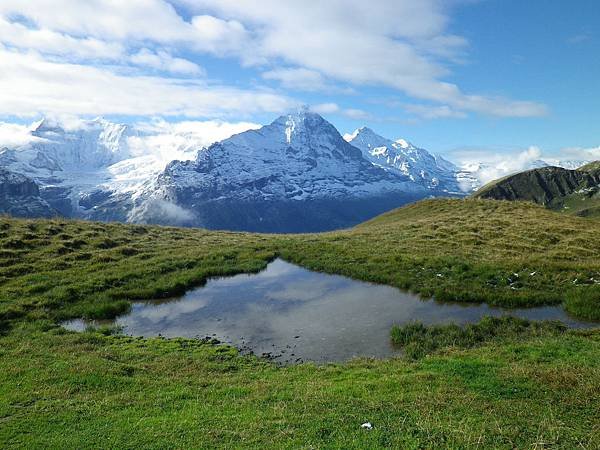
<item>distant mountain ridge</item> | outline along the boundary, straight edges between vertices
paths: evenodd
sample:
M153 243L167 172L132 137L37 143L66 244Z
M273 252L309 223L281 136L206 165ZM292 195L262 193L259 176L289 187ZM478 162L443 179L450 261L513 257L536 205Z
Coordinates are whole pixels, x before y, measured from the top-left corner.
M30 143L12 148L0 148L0 166L10 173L23 175L37 186L37 196L54 214L91 220L155 223L255 231L319 231L350 226L405 203L432 196L464 196L480 186L477 170L462 168L403 139L389 140L364 127L343 138L331 123L306 108L301 108L257 130L246 131L206 147L192 134L174 131L166 141L175 144L150 150L142 145L149 132L144 128L116 123L100 118L65 124L44 118L30 127ZM21 209L21 215L38 216L42 208ZM5 204L13 203L8 189Z
M465 192L456 176L459 170L457 166L441 157L431 154L427 151L417 147L403 139L393 141L377 134L368 127L361 127L351 134L343 136L347 141L362 151L364 157L375 165L398 174L406 176L412 181L428 189L446 192L459 195Z
M502 200L516 200L531 201L545 206L549 208L583 216L600 216L600 162L594 162L573 170L557 167L541 167L505 177L488 184L472 195L475 197Z

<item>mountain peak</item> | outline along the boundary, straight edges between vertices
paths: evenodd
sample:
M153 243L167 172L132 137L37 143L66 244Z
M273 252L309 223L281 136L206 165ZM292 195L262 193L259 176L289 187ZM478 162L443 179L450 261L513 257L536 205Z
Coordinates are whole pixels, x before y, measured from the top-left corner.
M312 120L325 121L325 119L319 114L313 111L307 106L301 106L279 117L276 121L284 119L287 121L293 121L299 123L308 120Z
M362 126L354 131L353 133L348 133L344 135L344 139L348 142L351 142L359 137L370 137L370 138L374 137L378 138L383 139L382 137L376 134L373 130L366 126Z
M353 133L344 135L344 139L348 142L352 143L353 141L357 141L353 144L358 145L358 141L361 141L366 142L369 148L380 147L384 146L405 149L409 149L414 147L410 142L404 139L400 138L394 141L386 138L378 134L368 127L364 126L355 130Z
M411 147L412 145L411 143L405 140L400 138L395 141L396 145L397 143L401 148L406 149Z
M32 124L30 128L32 134L35 135L47 132L62 132L64 131L61 125L55 120L47 117L43 117L43 118Z
M287 144L291 144L293 140L311 135L323 133L330 135L333 133L338 134L333 125L317 113L313 112L307 106L302 106L295 110L278 118L267 127L279 130L283 130Z

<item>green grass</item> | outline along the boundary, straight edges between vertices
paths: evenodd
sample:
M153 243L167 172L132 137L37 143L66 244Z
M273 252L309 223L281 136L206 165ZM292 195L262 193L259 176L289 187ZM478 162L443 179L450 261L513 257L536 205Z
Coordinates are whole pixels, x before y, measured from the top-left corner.
M467 350L453 348L414 362L398 359L384 361L360 360L343 365L279 367L254 358L238 356L233 349L180 339L140 339L91 333L67 333L49 323L17 325L3 340L0 349L0 442L3 448L92 448L103 447L126 448L382 448L598 448L600 415L600 333L569 333L500 341ZM361 430L360 425L368 420L375 426L372 431Z
M578 192L561 197L552 202L548 207L554 210L568 214L578 215L577 216L596 219L600 217L600 193L598 188L597 188L583 192Z
M402 348L407 356L416 359L426 356L442 348L454 347L469 348L500 338L522 338L530 336L557 335L566 332L567 328L564 324L554 321L531 321L509 316L498 318L489 316L483 318L480 322L462 327L455 324L432 326L426 326L418 322L400 326L394 326L391 331L391 338L393 343Z
M34 448L148 448L235 447L258 448L437 448L441 447L552 448L600 448L600 331L565 331L538 325L509 327L482 325L466 339L461 331L453 328L454 338L431 338L429 328L420 333L434 343L417 359L363 360L320 367L309 364L282 368L260 359L238 355L235 349L184 339L139 339L120 336L103 329L78 334L65 331L56 324L72 317L107 318L128 310L131 300L174 297L214 276L260 271L277 255L312 269L388 284L443 299L510 305L563 304L571 314L584 318L599 318L600 222L562 215L528 204L477 200L439 200L421 202L390 213L350 230L312 235L267 235L56 220L0 220L0 446ZM365 420L375 424L372 431L359 429Z

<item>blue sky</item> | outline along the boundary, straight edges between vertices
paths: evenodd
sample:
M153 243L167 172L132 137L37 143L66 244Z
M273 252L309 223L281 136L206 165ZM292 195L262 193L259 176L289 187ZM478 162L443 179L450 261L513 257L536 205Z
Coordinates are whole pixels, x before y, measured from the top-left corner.
M100 115L129 123L162 119L170 122L220 120L227 122L267 123L297 104L308 104L335 124L343 134L365 124L388 138L403 137L421 146L457 159L493 154L514 155L535 145L545 155L579 158L600 157L599 115L600 85L600 2L592 0L561 1L557 0L420 0L335 0L323 1L229 0L131 0L123 3L106 0L3 0L0 5L0 119L4 122L26 123L43 115L59 117L90 117Z

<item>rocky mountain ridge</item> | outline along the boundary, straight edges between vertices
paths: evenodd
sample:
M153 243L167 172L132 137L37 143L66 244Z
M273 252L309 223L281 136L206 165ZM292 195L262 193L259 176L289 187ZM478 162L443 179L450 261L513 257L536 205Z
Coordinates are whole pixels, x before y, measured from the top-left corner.
M514 200L531 201L543 205L549 208L583 216L600 216L600 166L597 161L573 170L557 167L542 167L515 174L490 183L476 192L473 196L481 198L516 201Z
M149 150L139 144L147 137L146 130L97 118L68 125L45 119L31 125L29 144L0 150L0 166L12 173L24 175L38 186L39 196L53 212L64 216L104 221L142 222L260 231L318 231L349 226L407 202L431 196L463 196L480 186L475 171L462 168L403 139L389 140L364 127L343 138L331 123L306 108L301 108L257 130L250 130L205 147L191 134L183 135L159 151ZM34 217L41 209L33 208L31 213Z

